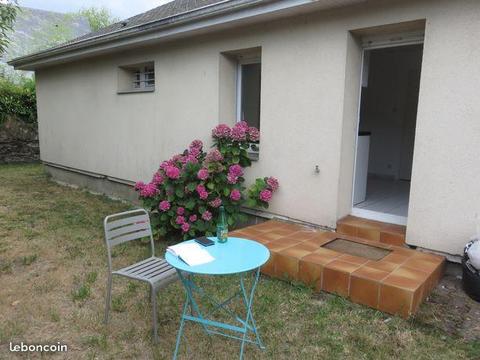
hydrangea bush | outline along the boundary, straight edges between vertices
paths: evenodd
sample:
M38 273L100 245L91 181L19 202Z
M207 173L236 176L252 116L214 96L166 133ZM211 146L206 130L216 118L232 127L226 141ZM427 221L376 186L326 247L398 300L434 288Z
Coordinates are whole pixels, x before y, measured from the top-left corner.
M165 237L182 237L186 239L205 234L209 236L215 234L219 208L222 204L226 212L228 225L233 226L247 217L239 211L242 205L267 208L274 192L279 188L278 180L272 177L259 178L246 190L244 175L245 168L251 166L247 150L251 142L259 142L259 132L257 128L249 127L246 122L239 122L232 128L224 124L217 125L212 131L214 146L206 153L200 140L194 140L184 152L164 161L149 183L137 182L135 188L145 208L150 210L152 225L157 233Z

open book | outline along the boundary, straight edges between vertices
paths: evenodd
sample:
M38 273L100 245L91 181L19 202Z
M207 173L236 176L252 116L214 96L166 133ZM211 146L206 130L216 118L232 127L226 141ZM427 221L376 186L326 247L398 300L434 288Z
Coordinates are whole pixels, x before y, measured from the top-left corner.
M192 266L204 264L216 260L209 253L198 244L194 242L190 243L182 243L175 245L167 247L166 251L184 261L187 265Z

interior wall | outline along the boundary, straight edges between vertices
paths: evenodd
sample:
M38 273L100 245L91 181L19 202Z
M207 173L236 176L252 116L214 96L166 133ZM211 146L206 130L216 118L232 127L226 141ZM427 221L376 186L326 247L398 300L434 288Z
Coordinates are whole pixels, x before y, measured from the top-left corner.
M412 87L412 74L420 74L422 58L422 45L404 46L369 50L369 58L368 81L362 89L362 102L360 116L360 131L366 131L371 132L369 160L369 174L396 179L408 177L411 172L412 158L406 159L410 153L409 149L403 147L413 147L413 142L405 138L410 135L414 136L416 113L416 105L411 102L413 96L418 102L418 84L420 80L419 76L414 78L416 85ZM400 172L402 161L405 168ZM408 92L417 92L412 95ZM415 107L413 112L411 106Z

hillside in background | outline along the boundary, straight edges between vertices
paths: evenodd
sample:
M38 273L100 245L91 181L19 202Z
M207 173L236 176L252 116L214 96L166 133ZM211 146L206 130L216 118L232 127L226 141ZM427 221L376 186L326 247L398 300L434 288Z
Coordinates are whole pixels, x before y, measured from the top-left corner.
M43 50L87 33L90 32L90 26L87 18L76 15L55 12L22 7L17 15L13 32L10 36L10 43L6 53L0 59L0 75L7 76L13 76L27 73L29 72L18 72L6 64L8 60L31 53Z

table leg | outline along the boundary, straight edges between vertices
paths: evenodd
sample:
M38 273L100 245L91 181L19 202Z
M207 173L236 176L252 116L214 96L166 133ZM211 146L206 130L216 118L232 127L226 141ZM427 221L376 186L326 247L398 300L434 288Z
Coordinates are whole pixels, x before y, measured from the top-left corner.
M255 289L259 279L260 269L261 268L257 268L251 288L249 297L247 299L247 294L244 282L244 274L240 274L240 282L242 291L242 295L247 312L246 317L244 329L245 329L242 340L241 344L240 353L240 359L243 359L243 355L244 349L249 323L251 320L252 328L257 340L257 343L260 348L264 348L258 333L255 322L252 312L252 305L254 297Z
M183 309L180 326L177 336L175 350L173 358L175 360L177 357L178 352L180 343L181 342L181 338L183 334L184 323L185 321L185 317L189 303L188 299L188 295L186 295L185 303L184 304Z
M234 298L232 297L221 303L216 301L205 293L202 288L198 287L195 283L193 274L182 273L177 270L180 279L185 287L186 295L185 303L183 308L180 326L177 336L175 350L173 357L174 360L177 358L179 348L186 320L200 323L208 335L215 334L221 335L236 339L241 341L240 354L240 359L243 359L244 346L246 342L254 343L262 349L265 348L260 338L252 312L252 307L255 290L259 280L260 268L257 268L255 272L250 290L248 292L245 285L245 273L240 274L240 294L246 310L246 316L245 321L225 307ZM234 318L241 323L241 327L208 319L209 316L205 317L202 314L194 297L195 292L210 299L218 308L222 308ZM213 328L219 328L241 333L243 336L235 336L213 330ZM247 335L250 330L255 336L256 342L249 338L247 340ZM187 315L189 307L192 315Z

